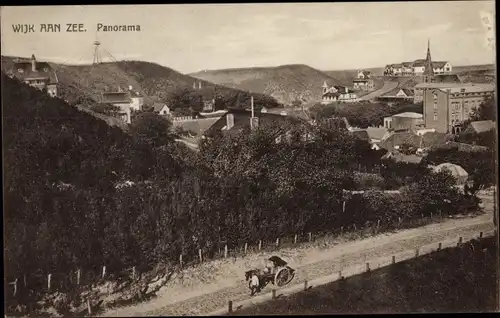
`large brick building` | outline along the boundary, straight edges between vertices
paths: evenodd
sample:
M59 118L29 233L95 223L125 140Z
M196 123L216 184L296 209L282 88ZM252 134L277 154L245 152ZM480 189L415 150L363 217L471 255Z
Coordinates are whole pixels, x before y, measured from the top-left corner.
M435 129L436 132L445 133L456 133L460 131L462 123L469 118L473 110L479 106L487 97L493 97L495 89L493 85L487 84L471 84L467 86L461 85L453 86L451 83L449 87L429 88L424 90L423 96L424 123L426 128Z

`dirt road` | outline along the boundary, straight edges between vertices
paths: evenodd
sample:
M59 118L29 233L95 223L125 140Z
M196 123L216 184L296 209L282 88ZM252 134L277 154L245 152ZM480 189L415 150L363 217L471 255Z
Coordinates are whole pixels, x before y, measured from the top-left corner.
M359 100L364 101L373 99L393 89L398 87L398 82L396 81L385 81L383 87L366 95L359 97Z
M363 240L326 246L310 247L306 249L295 248L285 249L275 252L266 252L250 255L244 259L215 261L202 264L195 270L199 273L197 278L191 276L190 282L186 284L173 284L163 289L157 297L151 301L133 306L114 309L104 314L106 316L169 315L204 315L218 310L227 306L228 298L236 302L250 298L248 289L244 279L244 271L251 268L260 266L260 262L273 254L277 254L289 262L289 264L298 271L293 283L298 283L336 273L343 268L357 264L364 260L394 254L410 249L460 236L471 236L494 229L492 209L488 208L486 214L473 218L451 219L444 222L423 227L401 231L397 233L383 234ZM204 283L200 273L208 274L212 278L210 282Z

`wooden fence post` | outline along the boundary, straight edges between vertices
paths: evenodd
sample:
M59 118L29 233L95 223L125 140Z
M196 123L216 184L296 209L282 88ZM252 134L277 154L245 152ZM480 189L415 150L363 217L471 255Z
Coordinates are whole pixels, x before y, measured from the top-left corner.
M90 301L90 299L87 299L87 307L89 316L93 315L92 314L92 311Z
M312 234L313 233L309 232L309 242L313 241L312 240Z
M342 272L340 269L338 272L338 278L341 279L342 279Z
M228 248L226 243L224 251L224 258L227 258L228 254Z
M304 290L307 290L308 286L308 282L306 279L304 282Z
M276 299L276 289L273 289L272 292L272 299Z
M377 233L380 227L380 219L378 219L377 224Z
M233 304L232 300L229 300L228 303L228 312L231 313L233 312Z
M341 237L343 234L343 226L341 226Z
M17 284L18 280L16 277L15 281L10 283L11 284L14 286L13 296L16 296L17 292Z
M398 218L399 225L401 225L402 221L402 219L403 218L399 217Z
M294 239L294 244L298 243L297 242L297 234L295 234Z
M262 247L262 240L259 240L258 246L258 250L260 251Z
M463 241L463 237L461 235L459 238L458 245L461 245Z
M277 238L276 241L276 247L279 247L279 238Z
M104 278L106 273L106 266L103 266L102 271L102 278Z
M247 251L248 245L246 242L244 248L244 253L247 254Z
M482 237L483 239L483 232L481 231L479 235L480 240Z
M200 263L203 261L202 256L202 251L200 248L198 252L199 255Z
M431 219L433 219L433 215L432 211L430 215Z
M369 272L370 270L370 265L368 261L366 264L366 271Z
M395 255L393 255L392 258L392 264L395 264Z
M183 265L183 257L181 253L179 257L180 266L182 269Z
M51 278L52 274L48 274L48 291L50 291L51 287Z
M438 246L438 250L439 252L442 248L442 242L439 242Z
M354 231L358 231L357 230L356 224L353 224Z
M132 279L135 280L136 274L136 269L135 265L132 269Z
M419 249L417 248L415 252L415 256L418 257L419 255Z
M77 285L81 285L80 284L81 271L79 268L76 272L77 278Z

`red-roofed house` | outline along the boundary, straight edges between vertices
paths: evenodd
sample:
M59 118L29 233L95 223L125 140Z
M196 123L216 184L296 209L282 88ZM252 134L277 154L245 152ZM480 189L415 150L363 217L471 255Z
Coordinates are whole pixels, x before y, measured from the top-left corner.
M9 73L9 75L13 76L27 84L32 86L41 90L46 89L48 94L53 97L57 97L58 95L57 89L58 79L56 73L49 63L45 62L37 62L35 57L33 54L30 60L19 60L15 62L13 67Z

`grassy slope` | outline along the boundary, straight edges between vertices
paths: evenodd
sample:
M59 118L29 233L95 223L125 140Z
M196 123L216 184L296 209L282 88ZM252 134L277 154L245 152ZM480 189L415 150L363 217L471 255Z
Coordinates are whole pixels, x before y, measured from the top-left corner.
M233 87L253 92L263 93L274 97L284 104L289 104L297 98L301 99L306 102L315 101L320 98L324 81L331 85L350 85L349 81L345 83L318 70L306 65L284 65L276 67L248 68L214 70L202 71L190 74L191 76L230 87Z
M121 61L113 63L104 63L97 65L83 65L73 66L50 63L56 71L59 81L59 89L60 97L72 103L82 96L88 96L97 101L102 91L114 91L120 87L125 90L130 85L145 96L145 102L150 103L154 100L168 102L168 94L180 89L192 89L194 83L202 82L201 95L207 99L212 99L215 84L197 79L178 72L170 68L153 63L138 61ZM239 93L248 96L247 92L230 88L217 86L217 93L223 95L235 95ZM9 70L13 64L13 57L2 57L2 70Z
M287 298L269 302L252 308L235 312L236 315L284 315L295 314L372 313L449 312L488 311L494 310L496 306L496 256L497 248L494 237L480 242L475 241L473 249L469 243L460 248L452 248L360 275L293 295ZM486 247L487 253L483 252Z

